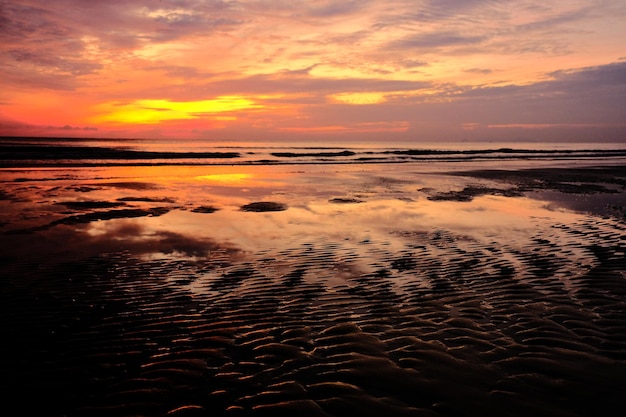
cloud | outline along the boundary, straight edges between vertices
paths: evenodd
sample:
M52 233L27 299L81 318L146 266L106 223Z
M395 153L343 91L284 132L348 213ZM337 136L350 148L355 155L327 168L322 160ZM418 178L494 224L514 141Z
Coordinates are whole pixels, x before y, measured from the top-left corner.
M150 88L140 94L146 98L157 98L170 97L175 100L191 101L227 95L237 95L250 97L259 96L267 96L267 100L273 100L292 95L300 99L307 97L323 97L330 94L411 91L432 87L432 83L427 81L396 80L379 77L362 78L320 77L310 74L317 67L313 64L311 67L294 70L280 70L274 73L262 74L257 74L241 77L234 74L229 77L225 75L212 79L204 80L200 77L194 84L194 89L187 89L181 94L176 85L169 86L165 85L157 90Z
M320 64L314 64L309 66L308 67L295 70L288 70L282 71L281 75L286 76L305 76L309 75L312 70Z
M616 62L605 65L575 69L552 71L549 75L566 90L574 92L578 91L582 87L595 89L605 87L626 87L626 62ZM572 91L572 87L577 89Z
M484 68L473 68L469 69L463 70L468 73L479 74L489 74L493 73L493 70L492 69Z
M72 76L77 76L91 74L102 68L100 63L69 57L58 56L52 52L45 48L27 50L23 49L14 49L8 51L8 56L20 65L20 69L23 70L29 66L40 68L44 68L48 71L58 74L64 74Z
M402 59L398 61L396 61L396 64L404 68L412 68L423 67L428 65L428 62L423 60L407 58L408 59Z
M498 130L525 131L537 137L571 140L614 140L623 141L626 134L626 126L623 109L626 108L626 62L616 62L611 64L552 72L547 80L527 85L486 86L460 89L453 95L454 99L444 113L450 122L471 123L475 132L485 134L477 126L489 126Z
M315 126L282 126L277 129L279 132L298 133L302 134L303 133L336 133L349 132L350 134L377 133L394 133L399 132L403 133L407 131L409 127L409 123L405 121L391 121L389 122L373 122L351 123L346 123L333 125Z
M623 67L617 64L603 65L624 56L620 40L626 33L622 22L626 14L626 6L617 2L559 1L447 0L330 1L280 0L120 0L98 1L70 0L0 0L0 68L2 112L7 118L24 121L26 126L87 126L103 105L134 111L159 121L143 131L150 135L160 128L163 114L171 113L162 126L201 131L218 125L228 131L256 136L258 125L270 133L286 121L294 121L294 128L344 126L336 132L362 131L368 123L408 123L415 133L439 125L447 133L448 125L471 126L470 134L479 134L483 125L571 126L578 117L583 125L614 124L623 106ZM259 106L239 109L220 119L192 109L183 119L159 103L190 103L211 101L223 96L238 96Z
M45 9L41 7L31 6L3 0L0 4L2 12L0 16L0 20L3 36L12 41L17 41L28 38L34 35L44 38L55 37L64 37L71 34L66 27L61 26L50 18L50 13Z
M141 68L145 71L162 71L167 77L178 78L182 78L187 80L200 79L209 79L218 75L207 71L203 71L197 67L166 64L158 64L156 65L148 65Z
M442 48L450 46L469 45L478 43L486 39L484 36L468 35L464 35L450 31L440 31L442 32L419 33L389 42L385 47L386 48L405 50L406 49L428 49L431 53L433 48Z
M532 1L519 2L515 5L499 0L484 1L476 0L450 0L438 1L432 0L410 5L404 2L377 17L373 27L377 30L382 30L395 34L383 45L400 51L415 48L420 52L429 54L440 53L446 48L451 49L454 54L492 54L517 55L534 53L548 55L559 55L572 54L600 32L598 26L618 19L626 13L625 8L604 1L601 6L584 1L536 3Z
M575 23L588 18L593 15L593 13L596 8L593 6L585 5L581 7L574 6L575 8L570 10L556 11L550 11L549 13L541 14L536 18L527 22L516 25L513 28L513 32L518 33L527 33L539 31L552 30L559 26L566 24Z
M49 126L46 128L53 130L76 131L76 130L81 131L98 131L98 128L94 127L78 127L67 125L65 125L61 127L53 126Z
M419 27L442 24L441 29L454 27L455 28L468 24L475 24L492 21L497 18L501 18L505 15L504 8L500 6L501 1L486 0L429 0L420 2L408 1L400 1L392 2L377 16L374 26L379 29L398 27L405 27L419 25Z
M0 117L0 135L6 136L10 136L14 135L19 136L27 135L38 136L62 136L66 135L75 136L79 136L91 133L97 132L99 128L92 126L52 125L38 125L25 123L3 117Z
M528 123L513 123L509 124L496 124L488 125L487 128L492 129L510 129L514 128L525 129L539 129L562 128L591 128L595 129L600 128L611 128L615 127L620 128L626 128L626 123L620 124L611 125L603 124L599 124L565 123L542 123L538 124Z
M582 68L556 71L546 74L550 79L527 85L484 86L476 88L464 88L462 93L455 96L460 100L493 100L497 99L503 102L517 102L521 101L529 105L545 107L555 106L551 113L558 111L563 106L571 108L575 104L579 104L581 108L585 108L584 104L594 102L599 106L596 110L587 109L588 114L599 113L614 114L614 110L626 108L626 62L616 62L611 64Z
M516 85L468 87L451 84L434 85L426 89L388 95L386 101L376 101L364 102L359 106L338 102L322 105L311 105L303 110L307 117L286 122L282 129L303 134L316 132L314 127L324 120L325 133L342 134L354 134L363 139L369 122L386 123L403 129L389 129L388 133L407 138L418 137L427 140L457 140L461 138L508 140L506 139L582 140L623 141L626 134L626 124L623 117L623 110L626 106L626 61L612 64L554 72L550 79L527 85Z
M32 83L41 88L72 90L85 84L79 77L99 72L104 66L103 62L113 62L120 59L120 53L132 51L155 42L166 42L204 34L209 34L218 29L235 26L241 23L240 17L231 9L230 3L217 1L207 2L194 1L154 2L145 0L130 2L116 0L104 2L87 2L76 0L34 1L29 5L0 0L1 18L0 34L5 40L0 42L0 54L3 64L0 75L14 86Z
M0 6L2 14L1 36L5 38L5 42L0 42L0 58L3 63L0 73L5 85L31 85L41 88L47 88L61 90L72 90L79 84L73 77L91 74L102 68L102 64L80 57L85 50L77 33L68 26L58 22L50 12L41 7L32 6L2 2Z
M149 11L146 14L148 18L144 20L152 30L144 37L150 41L169 41L191 36L210 33L216 30L238 26L244 22L236 16L232 16L226 15L214 17L210 11L204 7L196 11L193 8L189 9L164 9ZM220 7L216 9L223 13L225 8Z
M339 16L343 16L355 13L363 9L364 5L368 2L360 0L352 0L348 1L341 1L339 2L335 1L315 2L312 7L308 10L307 15L312 17L323 18L331 18Z

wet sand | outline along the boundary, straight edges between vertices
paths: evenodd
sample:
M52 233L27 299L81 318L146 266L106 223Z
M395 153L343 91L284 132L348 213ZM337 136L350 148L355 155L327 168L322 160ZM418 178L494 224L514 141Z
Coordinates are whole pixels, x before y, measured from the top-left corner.
M2 269L3 409L9 415L84 416L592 416L621 414L626 403L626 276L625 167L431 171L410 165L336 167L151 167L50 170L5 170L0 179L0 264Z

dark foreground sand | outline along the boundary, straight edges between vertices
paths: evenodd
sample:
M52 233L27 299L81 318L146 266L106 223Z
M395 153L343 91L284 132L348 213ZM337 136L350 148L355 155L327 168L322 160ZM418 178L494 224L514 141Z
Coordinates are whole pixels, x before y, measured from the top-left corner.
M0 194L4 209L0 231L3 415L81 416L622 416L626 406L626 245L624 212L625 168L455 172L451 175L423 175L401 166L388 171L378 167L374 171L293 173L276 177L234 177L202 176L211 186L200 193L196 181L135 176L121 180L111 173L5 173Z

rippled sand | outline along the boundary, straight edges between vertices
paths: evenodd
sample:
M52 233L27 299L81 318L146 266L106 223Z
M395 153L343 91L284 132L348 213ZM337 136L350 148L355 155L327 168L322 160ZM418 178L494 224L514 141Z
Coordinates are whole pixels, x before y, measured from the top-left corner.
M370 166L244 167L152 167L3 171L0 176L3 364L4 410L17 409L17 415L79 416L598 416L626 406L626 248L624 207L626 172L624 168L457 172L445 173L402 164Z

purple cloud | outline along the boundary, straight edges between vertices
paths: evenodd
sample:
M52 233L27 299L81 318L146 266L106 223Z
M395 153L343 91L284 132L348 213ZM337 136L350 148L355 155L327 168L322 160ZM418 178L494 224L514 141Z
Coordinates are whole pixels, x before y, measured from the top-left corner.
M421 49L427 49L432 52L433 49L441 48L451 46L455 46L472 45L480 42L486 39L485 36L469 35L464 35L449 31L444 31L440 32L420 33L392 41L385 45L385 49L389 48L402 50Z

